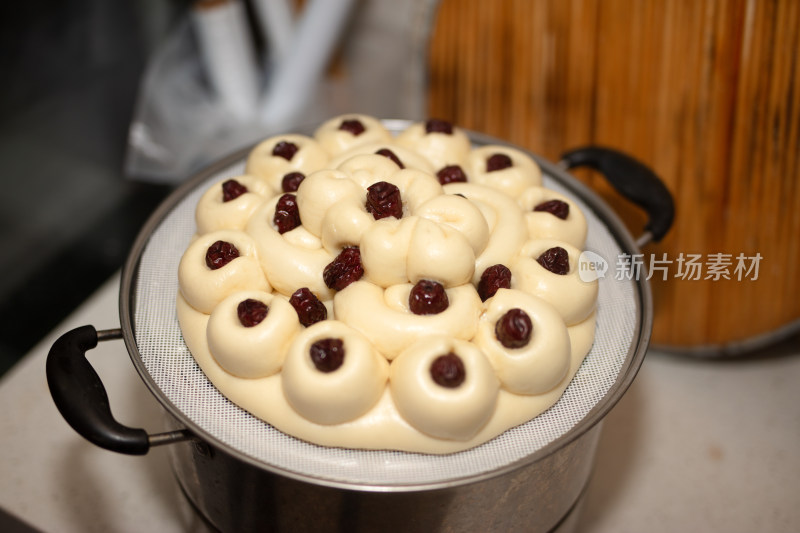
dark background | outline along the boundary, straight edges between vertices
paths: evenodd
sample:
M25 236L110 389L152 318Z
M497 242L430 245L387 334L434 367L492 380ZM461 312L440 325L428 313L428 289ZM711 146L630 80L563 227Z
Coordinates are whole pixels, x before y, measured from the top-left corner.
M0 85L0 197L0 376L100 285L120 268L143 222L169 191L169 187L128 179L123 172L128 126L135 106L139 82L148 57L187 6L185 0L171 0L48 0L11 4L0 9L0 69L3 81Z

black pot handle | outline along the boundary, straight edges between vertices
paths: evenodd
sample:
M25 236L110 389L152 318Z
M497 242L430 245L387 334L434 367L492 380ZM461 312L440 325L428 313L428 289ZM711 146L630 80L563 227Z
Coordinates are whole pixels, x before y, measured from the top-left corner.
M649 219L645 227L645 234L637 240L637 245L642 246L651 240L660 241L666 234L672 225L674 217L674 203L672 195L663 182L649 167L628 155L616 150L597 146L586 146L569 151L562 155L562 164L568 169L587 166L601 172L618 192L647 212Z
M73 429L93 444L112 451L134 455L145 455L152 446L185 440L191 437L186 430L150 435L144 429L127 427L116 421L111 412L107 393L101 379L85 356L87 351L96 347L99 340L122 339L121 329L98 331L93 326L83 326L67 332L55 341L49 352L46 363L46 372L49 389L59 411Z

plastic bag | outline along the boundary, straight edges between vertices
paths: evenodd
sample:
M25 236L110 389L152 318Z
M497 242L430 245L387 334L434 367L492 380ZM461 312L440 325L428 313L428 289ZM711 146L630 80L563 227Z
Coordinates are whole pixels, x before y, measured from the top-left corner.
M251 117L243 119L226 110L209 85L198 45L188 16L179 23L150 59L141 83L137 103L129 130L125 167L125 175L133 179L166 183L179 183L209 163L269 136L294 129L301 130L337 114L358 112L388 118L422 119L425 115L425 85L428 38L437 2L433 0L417 0L399 3L389 0L373 0L358 4L358 10L351 14L338 51L336 72L320 79L290 123L270 124L256 108ZM267 65L262 69L261 90L268 94L270 76L277 70ZM294 62L304 58L289 57Z

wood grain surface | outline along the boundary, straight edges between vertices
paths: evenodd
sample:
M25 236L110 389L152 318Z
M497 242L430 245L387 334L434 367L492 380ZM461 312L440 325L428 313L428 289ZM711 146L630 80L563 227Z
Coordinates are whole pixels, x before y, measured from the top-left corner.
M798 158L800 151L800 65L798 60L800 3L795 0L531 0L442 0L438 11L430 46L429 115L502 138L556 161L564 151L590 143L623 150L649 165L663 178L676 200L676 223L666 239L643 250L645 262L664 259L651 281L655 297L654 344L681 347L736 344L800 320L800 244L800 192ZM617 195L598 176L582 171L575 173L599 192L622 216L636 237L647 218ZM690 279L681 261L699 255L700 279ZM739 256L744 267L758 266L757 280L754 271L736 271Z

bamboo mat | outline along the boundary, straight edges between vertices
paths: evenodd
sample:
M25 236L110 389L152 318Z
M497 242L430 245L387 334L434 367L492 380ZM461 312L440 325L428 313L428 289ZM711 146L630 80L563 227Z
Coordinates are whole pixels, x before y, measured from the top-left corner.
M667 281L662 269L651 279L656 301L654 343L679 347L734 343L770 332L800 318L800 271L800 192L798 158L800 151L800 66L798 62L800 2L789 0L638 1L634 0L443 0L439 8L429 55L429 115L505 139L556 161L565 150L590 143L624 150L652 167L664 180L676 199L676 223L666 240L646 247L644 261L665 259ZM577 175L601 193L622 216L635 236L639 234L646 218L591 173L580 171ZM700 255L700 280L687 279L679 269L679 259ZM759 267L738 281L736 267L740 254L749 267Z

